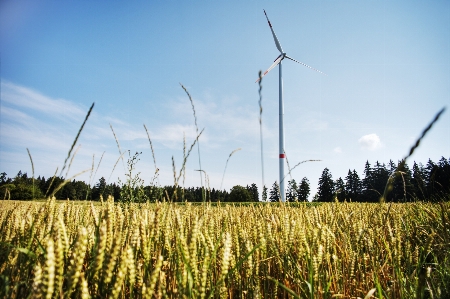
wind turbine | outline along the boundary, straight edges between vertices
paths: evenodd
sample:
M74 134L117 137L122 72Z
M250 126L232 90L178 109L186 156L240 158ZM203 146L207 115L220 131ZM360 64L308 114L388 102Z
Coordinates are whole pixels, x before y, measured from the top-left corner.
M269 25L277 48L280 52L280 55L276 58L274 62L263 74L256 82L257 82L277 65L279 66L279 176L280 182L279 184L281 200L285 203L285 195L284 172L285 155L284 146L284 132L283 123L284 113L283 92L282 69L282 60L285 58L289 59L300 64L320 73L325 74L320 71L290 57L284 52L278 39L274 31L266 13L265 10L263 10Z

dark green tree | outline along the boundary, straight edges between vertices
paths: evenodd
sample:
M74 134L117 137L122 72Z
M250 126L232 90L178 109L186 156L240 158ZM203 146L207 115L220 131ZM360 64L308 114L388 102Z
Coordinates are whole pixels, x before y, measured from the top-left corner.
M371 202L375 201L376 195L374 191L375 177L374 173L370 164L367 160L364 169L364 177L362 180L363 193L363 197L361 201L366 202Z
M10 184L4 184L2 189L5 189L5 196L8 192L7 198L14 200L26 200L39 199L44 197L38 186L35 184L33 184L32 178L28 178L27 173L22 173L20 170L16 177L12 180ZM4 180L7 181L7 179Z
M435 178L437 189L438 196L439 195L446 194L450 194L450 160L448 160L443 157L441 157L441 158L437 164L438 168L437 169L437 173L435 174Z
M107 185L106 180L104 177L101 177L98 182L93 188L92 191L92 196L93 200L98 200L100 199L100 195L105 199L107 198L107 194L106 193L110 190L105 190L107 189Z
M275 181L269 193L269 201L272 202L278 202L280 199L280 192L278 183Z
M400 161L396 167L394 162L390 161L389 166L390 164L390 169L395 169L391 172L391 176L393 180L393 187L391 193L387 197L389 201L398 202L402 202L411 201L415 200L416 197L414 185L412 181L412 173L407 164Z
M377 161L372 169L368 161L367 160L365 167L364 174L365 176L363 180L363 201L368 202L378 202L380 198L384 192L389 176L389 172L386 168L385 164L381 164Z
M229 198L228 202L249 202L253 200L252 196L248 190L246 188L239 185L235 185L230 191Z
M345 184L345 191L347 199L353 202L355 202L359 201L362 194L362 183L356 170L351 171L349 170L347 175L345 179L346 183Z
M0 185L8 183L7 182L7 174L5 172L1 172L3 173L0 173Z
M267 196L268 194L267 193L268 189L264 184L263 189L262 196L262 200L263 202L267 202L268 197Z
M335 196L336 196L338 201L340 202L344 202L345 198L346 200L345 184L342 178L340 177L336 180L335 185Z
M63 198L73 200L79 199L76 197L75 180L71 181L73 182L69 182L64 185L61 191L60 196Z
M425 200L427 197L427 190L426 173L422 164L420 163L418 164L414 161L412 173L412 183L413 183L417 198L421 200Z
M310 185L309 181L305 176L301 181L297 191L298 199L298 201L305 202L307 202L310 194Z
M258 202L259 200L259 194L257 185L254 183L253 183L249 186L247 185L246 189L247 189L251 196L253 202Z
M288 186L287 191L286 198L288 202L294 202L298 201L298 187L296 182L295 179L291 179L293 180L288 181Z
M321 177L319 178L318 193L319 201L322 202L332 202L333 200L335 189L335 185L330 172L328 168L325 168L322 173Z
M429 159L425 167L426 175L426 182L427 186L428 200L436 194L436 175L438 168L438 166L430 159Z

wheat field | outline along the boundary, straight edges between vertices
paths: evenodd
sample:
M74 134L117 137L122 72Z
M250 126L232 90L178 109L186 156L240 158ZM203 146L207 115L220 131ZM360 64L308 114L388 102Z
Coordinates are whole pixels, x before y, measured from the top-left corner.
M101 203L62 201L30 202L0 201L0 270L1 296L5 298L449 298L450 276L450 203L434 204L421 203L391 204L332 203L319 205L297 204L256 204L244 206L204 204L200 205L164 203L118 205L111 198Z

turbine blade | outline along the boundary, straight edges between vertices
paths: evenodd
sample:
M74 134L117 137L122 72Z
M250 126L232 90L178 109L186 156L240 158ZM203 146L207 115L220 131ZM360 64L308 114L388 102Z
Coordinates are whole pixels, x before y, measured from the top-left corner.
M255 83L259 82L262 77L263 77L269 72L276 66L277 66L284 57L285 56L280 55L268 69L263 73L261 77L256 80Z
M274 31L271 24L265 11L264 9L264 11L265 15L269 25L272 33L273 35L274 40L277 48L280 52L280 53L284 53L283 52L282 48Z
M286 55L285 56L285 57L304 66L309 68L322 74L327 76L326 74L308 65L298 61Z

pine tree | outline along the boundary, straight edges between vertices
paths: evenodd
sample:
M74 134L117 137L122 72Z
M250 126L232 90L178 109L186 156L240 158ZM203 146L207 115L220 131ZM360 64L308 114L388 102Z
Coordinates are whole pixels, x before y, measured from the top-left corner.
M375 176L374 189L374 198L373 202L378 202L380 197L381 197L384 192L389 176L389 172L386 167L384 163L382 164L377 161L375 164L374 170Z
M437 189L436 179L436 175L438 170L438 166L430 159L429 159L425 167L426 173L426 181L427 187L428 199L432 198L436 193Z
M381 164L377 161L372 169L369 163L367 160L364 171L365 177L363 180L363 187L364 201L369 202L378 202L383 193L387 183L389 176L389 172L386 168L385 164Z
M325 168L322 173L321 177L319 178L319 182L318 191L319 201L324 202L332 202L333 200L334 193L335 189L334 182L332 178L332 176L328 168Z
M450 191L450 161L447 160L443 157L442 156L437 165L438 165L438 169L435 178L436 181L439 186L439 193L444 194L449 193Z
M373 197L374 191L374 176L371 165L367 160L365 165L364 172L364 177L362 181L363 193L364 199L361 201L366 202L370 202Z
M345 187L346 196L350 201L355 202L359 201L362 194L362 183L355 169L352 173L349 169L347 177L344 179L346 180Z
M288 181L288 186L287 191L286 198L288 202L293 202L298 201L298 193L297 195L298 188L295 179L291 179L293 180Z
M339 202L342 202L346 199L345 184L341 177L340 177L336 180L335 184L335 188L336 196Z
M415 193L415 189L412 180L412 175L411 171L406 163L399 161L398 165L394 171L391 175L394 176L393 191L388 195L388 199L389 199L395 202L399 202L412 201L416 197ZM391 160L390 164L395 165Z
M414 160L413 169L413 174L412 183L413 183L417 198L423 200L427 197L426 175L423 165L421 163L417 164Z
M272 202L278 202L280 199L280 195L279 186L277 182L275 181L269 193L269 200Z
M264 184L263 189L262 196L262 200L263 202L267 202L267 193L268 189Z
M104 177L101 177L98 182L94 187L92 190L92 198L95 200L99 200L100 196L101 194L103 198L106 199L105 194L104 195L107 184L106 181Z
M307 202L310 194L310 185L309 180L305 177L304 177L301 182L297 192L298 197L298 201L305 202Z
M257 185L254 183L253 183L249 186L247 185L246 189L247 189L251 196L253 202L258 202L259 200L259 194Z

